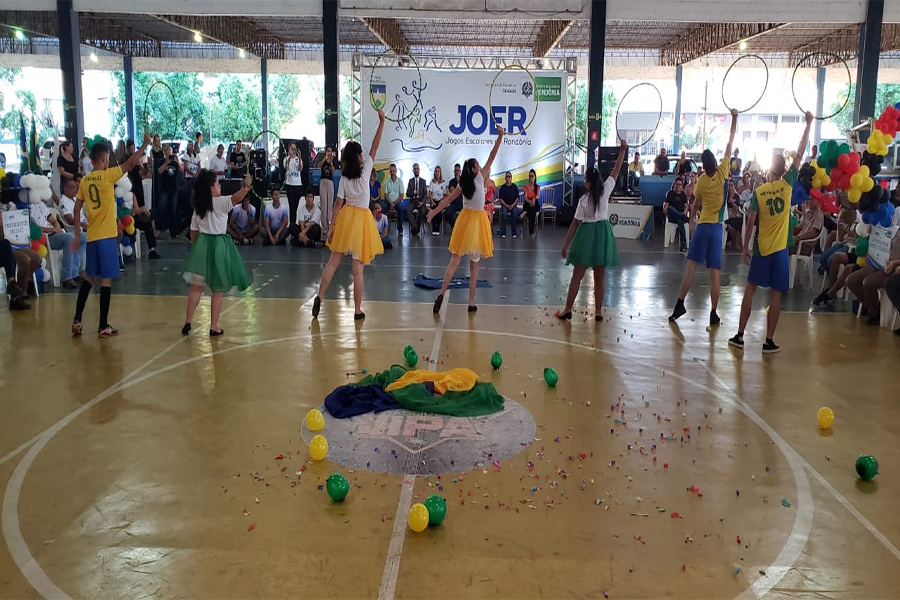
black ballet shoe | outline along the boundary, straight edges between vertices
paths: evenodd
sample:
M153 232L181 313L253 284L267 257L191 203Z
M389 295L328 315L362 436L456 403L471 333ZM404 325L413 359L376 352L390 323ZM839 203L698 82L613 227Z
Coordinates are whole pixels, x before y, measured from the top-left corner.
M560 313L558 310L555 314L555 315L558 319L566 321L571 320L573 315L571 311L564 313Z
M595 321L598 322L602 322L603 320L603 316L598 314L599 315L595 315Z
M469 305L467 309L468 313L473 313L477 311L478 307L475 305Z
M220 329L217 331L210 329L209 332L209 336L211 337L215 337L220 336L224 334L224 330Z
M314 319L318 317L320 311L321 301L320 297L316 296L314 300L312 311L312 316Z
M444 297L443 294L439 294L434 303L433 310L433 314L438 314L440 311Z
M366 316L365 313L361 312L354 314L354 320L356 320L356 321L365 319Z
M190 333L191 329L191 323L185 323L181 331L182 335L187 335Z

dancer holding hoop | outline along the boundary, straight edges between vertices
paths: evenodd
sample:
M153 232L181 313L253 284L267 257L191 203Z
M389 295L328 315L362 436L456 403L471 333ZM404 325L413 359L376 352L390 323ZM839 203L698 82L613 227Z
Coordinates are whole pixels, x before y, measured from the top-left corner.
M441 289L433 307L433 313L438 314L448 287L464 255L469 255L470 274L468 312L473 313L478 309L474 303L477 283L478 264L481 258L491 258L493 254L493 243L490 220L484 208L485 198L484 186L486 180L490 179L490 171L504 136L504 129L498 126L496 141L485 164L481 166L476 158L469 158L464 163L458 185L439 202L437 206L429 211L426 219L429 223L461 194L463 198L463 207L458 216L453 228L449 245L451 259L445 271Z
M383 254L384 248L372 213L369 209L369 181L385 124L384 110L378 110L379 123L369 153L365 156L359 142L348 141L342 152L341 159L343 170L337 193L333 216L329 225L326 245L331 249L332 254L323 271L321 282L312 309L313 319L317 318L320 311L321 300L345 254L351 254L354 292L355 320L363 320L365 316L361 309L363 290L363 266L369 264L376 255Z
M589 267L593 270L595 294L596 321L602 321L602 306L604 291L605 268L618 266L619 262L617 247L612 228L608 220L608 204L627 151L627 142L620 139L620 150L614 166L609 176L605 181L601 181L599 171L592 167L585 174L584 184L586 192L579 201L574 218L567 234L561 253L567 264L575 265L569 286L564 311L556 313L557 318L567 321L572 319L572 309L583 277Z
M725 183L729 176L731 151L737 125L738 110L730 109L732 119L728 142L721 162L717 166L714 154L708 149L704 150L701 156L703 172L694 187L695 204L692 212L700 212L699 222L691 238L688 253L688 263L685 269L678 298L669 321L673 322L686 313L684 300L691 287L695 271L699 262L704 262L710 272L710 297L711 301L710 326L719 326L720 319L716 312L720 291L720 273L722 260L723 226L725 210Z
M741 307L738 333L728 340L729 345L742 350L744 346L744 332L751 313L753 297L758 286L770 287L770 304L767 313L767 323L766 338L762 348L763 353L776 353L781 349L772 341L780 314L781 294L789 288L789 276L790 258L787 247L789 224L793 195L793 188L808 140L811 124L815 117L807 110L806 115L806 126L790 169L786 173L784 157L780 155L773 156L772 165L768 173L768 182L758 187L751 196L750 209L744 229L744 242L743 259L750 267ZM752 261L749 248L750 234L759 216L759 223Z

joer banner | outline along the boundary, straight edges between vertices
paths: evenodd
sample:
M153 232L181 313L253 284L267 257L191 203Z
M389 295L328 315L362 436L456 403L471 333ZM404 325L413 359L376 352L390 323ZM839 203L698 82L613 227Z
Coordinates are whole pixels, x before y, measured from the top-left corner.
M412 163L419 163L421 176L430 182L434 166L441 166L445 182L453 178L453 165L474 156L481 164L486 160L497 134L496 123L508 132L492 170L492 177L499 186L506 171L511 171L516 185L527 183L529 168L536 171L538 183L544 187L561 184L564 165L566 112L565 73L558 71L527 71L519 68L500 71L478 70L444 70L389 67L361 70L361 142L364 150L369 148L378 123L376 106L383 106L388 119L375 163L381 181L390 163L395 163L403 181L412 176Z

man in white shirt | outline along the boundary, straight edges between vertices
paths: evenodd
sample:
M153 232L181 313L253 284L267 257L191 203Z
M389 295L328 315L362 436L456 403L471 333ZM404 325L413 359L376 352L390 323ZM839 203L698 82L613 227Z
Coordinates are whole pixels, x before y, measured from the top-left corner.
M256 209L250 202L249 195L246 195L240 205L235 206L229 216L228 231L237 244L251 245L254 236L259 233L260 227L256 220Z
M384 197L390 207L396 211L398 236L402 238L402 226L406 212L403 199L404 195L403 185L397 174L397 169L396 165L392 163L389 167L389 177L385 178L382 187L384 193Z
M74 237L73 233L66 232L56 218L44 204L38 201L30 204L28 208L31 221L40 227L41 231L47 235L47 242L50 250L63 250L60 279L64 288L71 289L77 288L80 284L78 280L80 267L87 246L85 233L81 232L81 243L76 252L71 251L71 244Z
M224 157L225 145L218 144L216 151L216 155L210 158L209 163L209 170L210 170L216 173L219 179L223 179L227 168L227 163Z
M185 179L189 182L195 178L199 172L200 168L200 156L193 142L189 141L188 140L185 152L183 153L181 158L184 166L184 171Z
M65 222L66 229L70 231L74 228L75 222L74 212L75 198L78 188L78 183L74 180L65 180L59 205L59 208ZM87 224L87 220L83 208L80 215L80 220L84 229Z
M305 199L305 204L299 208L298 215L298 224L291 224L291 232L293 236L291 244L298 247L315 247L316 243L320 241L322 232L321 225L321 213L319 208L315 204L314 196L312 191L307 191Z
M280 202L280 194L278 190L271 191L272 202L266 206L264 217L263 245L265 246L285 244L289 233L287 208Z

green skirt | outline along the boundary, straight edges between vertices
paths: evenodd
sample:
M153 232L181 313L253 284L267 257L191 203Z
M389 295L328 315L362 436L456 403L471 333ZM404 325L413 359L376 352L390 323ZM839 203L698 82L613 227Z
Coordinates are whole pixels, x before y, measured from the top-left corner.
M604 266L614 267L619 265L619 259L617 247L612 228L608 220L593 222L582 222L577 228L567 256L566 264L589 268Z
M190 250L182 273L186 282L192 285L202 285L207 286L214 292L226 292L236 287L242 291L250 287L252 280L233 241L227 234L213 235L198 233L197 237Z

